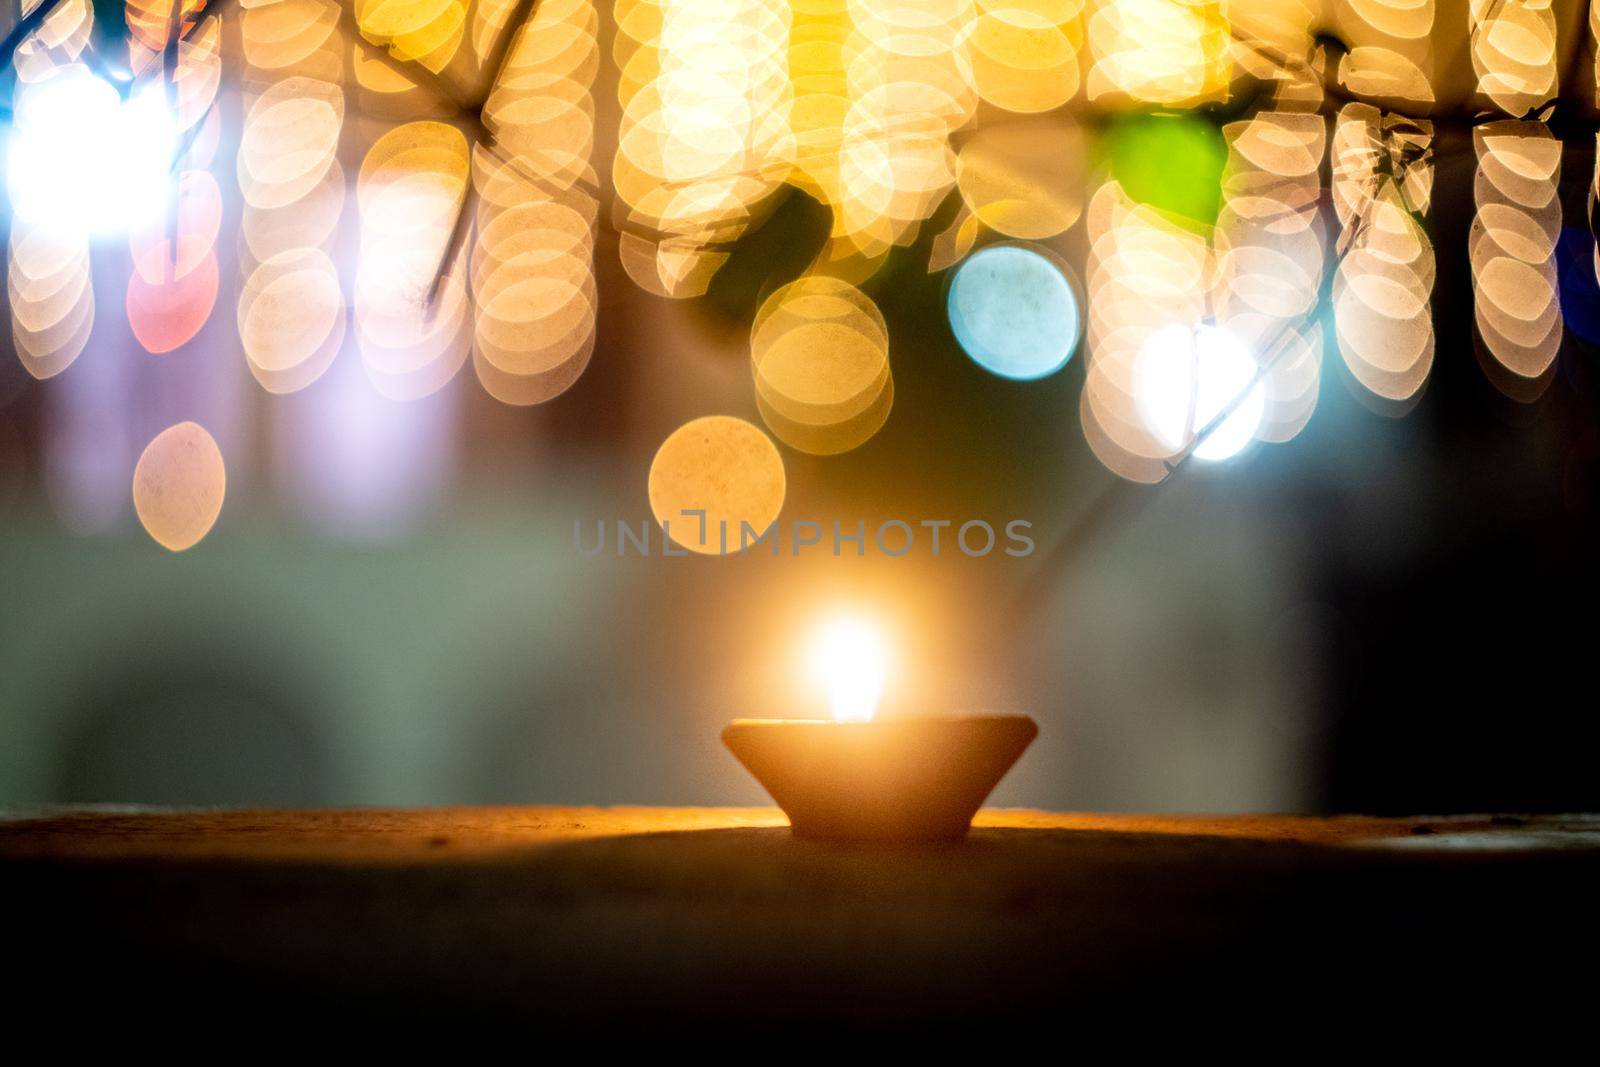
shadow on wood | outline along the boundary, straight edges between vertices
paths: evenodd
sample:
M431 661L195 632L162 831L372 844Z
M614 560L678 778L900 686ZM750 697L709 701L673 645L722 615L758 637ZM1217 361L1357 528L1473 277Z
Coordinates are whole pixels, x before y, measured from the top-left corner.
M811 1030L938 1021L942 1028L1000 1020L1051 1027L1115 1001L1194 1007L1226 1001L1288 1006L1318 996L1527 996L1534 985L1557 982L1553 959L1598 947L1591 904L1600 872L1594 820L1502 826L1436 822L1426 834L1403 822L1370 820L1319 833L1288 820L1195 821L1083 816L1084 826L978 826L964 842L907 846L846 846L799 839L765 813L736 816L769 824L661 831L643 816L552 812L533 830L490 840L490 813L331 813L322 822L404 837L383 854L330 843L294 854L273 850L296 814L254 813L281 828L248 830L251 816L128 816L114 849L94 851L82 819L0 826L0 896L16 934L9 966L41 994L92 975L100 1012L183 1003L221 1019L272 1008L310 1015L463 1021L606 1022L665 1027L716 1021L750 1025L804 1022ZM190 836L227 835L226 847L184 854L183 818L210 824ZM640 832L606 832L607 818Z

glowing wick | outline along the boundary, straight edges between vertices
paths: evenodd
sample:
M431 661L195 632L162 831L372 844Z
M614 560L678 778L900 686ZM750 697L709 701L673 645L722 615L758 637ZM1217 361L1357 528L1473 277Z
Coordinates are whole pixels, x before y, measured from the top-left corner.
M819 633L812 649L811 665L813 673L827 692L834 719L843 722L866 722L872 719L883 690L890 654L883 635L875 628L857 619L839 619L826 624Z

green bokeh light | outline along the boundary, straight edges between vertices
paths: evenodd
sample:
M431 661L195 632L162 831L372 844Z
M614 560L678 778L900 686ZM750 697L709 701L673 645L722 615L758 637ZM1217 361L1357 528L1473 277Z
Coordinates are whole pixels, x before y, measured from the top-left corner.
M1219 128L1200 116L1174 114L1141 114L1118 117L1108 127L1101 145L1111 172L1132 200L1207 226L1214 224L1220 208L1222 171L1228 154L1225 141Z

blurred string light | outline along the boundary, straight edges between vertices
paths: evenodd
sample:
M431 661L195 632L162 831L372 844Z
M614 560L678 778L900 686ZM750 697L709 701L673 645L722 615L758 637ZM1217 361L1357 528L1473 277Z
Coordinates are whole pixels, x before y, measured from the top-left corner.
M619 252L628 275L645 290L667 297L699 296L728 255L726 249L752 221L752 209L783 181L792 152L788 117L791 92L786 63L790 15L788 5L780 0L622 0L616 7L615 57L620 73L617 91L623 114L612 176L618 199Z
M467 30L467 4L460 0L351 0L355 17L363 35L371 42L385 47L392 58L403 63L413 63L434 74L442 72L454 58Z
M472 336L464 248L446 264L441 286L434 288L441 260L447 257L455 220L465 203L469 180L469 144L461 131L451 124L428 119L392 126L368 148L357 177L356 191L359 214L359 247L353 297L357 345L370 378L381 393L403 399L427 395L446 383L464 363Z
M1090 246L1088 261L1087 373L1079 404L1080 424L1091 448L1106 467L1128 479L1153 483L1166 477L1166 465L1186 444L1163 437L1150 425L1140 410L1139 387L1152 379L1139 375L1139 361L1148 354L1147 342L1155 334L1174 325L1190 331L1207 319L1207 283L1210 251L1201 232L1148 205L1134 203L1115 179L1108 179L1091 199L1086 216Z
M1480 359L1491 382L1508 395L1523 400L1536 399L1550 382L1563 335L1555 251L1561 228L1561 206L1558 194L1562 145L1545 122L1514 118L1483 123L1473 129L1477 165L1474 193L1476 213L1468 242ZM1475 0L1470 9L1471 49L1479 96L1496 109L1515 115L1531 115L1554 99L1557 91L1556 16L1548 3L1512 2L1490 5Z
M93 9L91 0L23 0L18 11L18 20L8 33L5 43L15 49L10 55L18 78L22 82L36 81L62 63L77 60L83 53L93 30Z
M1326 146L1326 126L1320 113L1296 110L1270 110L1228 125L1222 130L1229 150L1222 180L1222 203L1214 231L1211 301L1215 322L1255 353L1264 355L1275 342L1285 347L1263 382L1263 414L1254 431L1259 439L1280 442L1293 438L1309 421L1318 399L1324 330L1313 314L1322 295L1327 232L1322 216L1319 170ZM1280 97L1287 106L1303 100L1294 86Z
M1145 425L1125 418L1134 401L1125 368L1140 365L1165 347L1144 329L1138 357L1126 359L1131 341L1141 338L1141 326L1132 316L1104 315L1094 293L1103 284L1116 300L1118 281L1139 276L1118 263L1122 250L1114 235L1126 226L1129 246L1155 249L1155 317L1177 320L1167 335L1178 351L1199 349L1194 339L1210 325L1194 310L1190 262L1197 249L1183 250L1185 227L1147 209L1141 213L1114 179L1098 191L1086 215L1091 242L1090 367L1080 402L1081 426L1095 454L1115 472L1132 481L1162 482L1211 438L1256 404L1257 390L1262 388L1262 420L1255 434L1269 441L1298 430L1294 420L1282 423L1278 413L1282 373L1291 383L1311 366L1304 349L1320 312L1321 292L1309 311L1285 320L1264 340L1251 343L1256 371L1210 420L1181 435L1189 442L1175 452ZM1304 199L1312 187L1302 161L1287 173L1250 176L1250 166L1280 154L1287 161L1316 146L1309 129L1290 116L1321 111L1323 66L1297 57L1317 57L1313 33L1322 17L1301 0L1284 3L1241 11L1235 56L1250 74L1267 79L1260 100L1278 113L1266 130L1227 130L1230 152L1214 254L1224 266L1202 272L1215 279L1210 301L1217 316L1240 327L1229 305L1243 294L1232 280L1250 275L1226 263L1242 237L1255 243L1254 223L1267 223L1273 240L1302 229L1319 238L1325 225L1317 204ZM1378 277L1385 263L1403 278L1424 266L1428 271L1421 301L1431 366L1431 322L1427 317L1427 295L1431 290L1431 248L1419 222L1431 200L1431 124L1397 117L1364 105L1350 105L1335 124L1332 195L1339 232L1334 284L1337 293L1351 252L1363 247L1372 255L1351 276ZM1349 45L1331 79L1343 92L1371 92L1393 106L1430 106L1432 6L1374 0L1331 11L1334 32ZM1042 602L1051 577L1070 565L1098 528L1137 499L1129 493L1109 493L1047 551L1012 616L1019 631ZM1248 286L1281 310L1298 285L1279 292L1252 279ZM1194 382L1199 364L1173 360ZM1264 183L1267 204L1251 204L1258 182ZM1192 387L1186 415L1193 419L1199 390ZM1315 386L1310 383L1303 403L1315 404ZM1230 212L1250 221L1241 233ZM1113 360L1093 358L1101 346ZM1406 324L1418 321L1403 307Z
M131 330L145 350L157 354L173 352L194 338L211 316L218 294L219 267L215 249L223 213L220 188L210 169L220 138L220 116L214 105L222 76L222 35L220 18L194 19L198 4L161 5L153 1L146 7L129 6L129 61L134 80L134 100L145 94L172 125L161 181L164 208L147 225L129 232L132 266L126 291L125 309Z
M1432 242L1419 220L1432 202L1432 123L1387 117L1371 105L1349 104L1340 110L1333 127L1331 193L1340 232L1341 253L1332 291L1335 330L1344 365L1381 411L1402 412L1419 396L1432 367L1435 345L1431 301L1436 272Z
M1469 238L1469 258L1474 286L1475 320L1480 341L1495 369L1510 373L1490 373L1490 379L1507 392L1530 400L1543 391L1563 338L1555 250L1561 227L1561 207L1558 196L1561 144L1544 123L1503 119L1475 127L1473 143L1478 163L1475 191L1476 214Z
M827 244L800 282L772 294L751 326L755 404L772 435L795 449L828 455L870 441L894 403L888 336L865 282L957 190L955 218L932 242L931 267L956 266L949 292L969 294L1000 257L1033 267L1053 253L988 240L1053 241L1083 221L1088 243L1083 429L1101 460L1128 478L1159 481L1182 456L1202 454L1200 393L1237 361L1200 352L1252 352L1263 408L1250 436L1278 441L1298 433L1316 404L1321 337L1309 319L1328 273L1340 355L1363 394L1398 409L1419 397L1433 361L1430 124L1393 113L1434 105L1436 4L1394 0L1328 5L1292 0L1231 8L1213 0L624 0L615 10L622 131L611 175L622 265L638 285L665 296L698 294L786 182L813 194L832 214ZM350 336L376 389L398 399L427 395L449 381L470 356L483 387L506 403L538 403L571 386L593 352L599 179L593 168L600 13L589 0L248 0L238 13L243 94L236 171L242 201L236 319L249 370L271 392L293 392L316 380ZM91 49L87 0L60 0L19 39L9 285L18 358L37 376L60 373L87 342L94 321L87 224L133 209L103 199L57 226L84 168L41 190L39 159L97 152L28 116L87 107L97 123L164 116L169 159L159 180L161 209L128 230L132 262L125 307L135 337L152 353L177 350L204 325L214 299L222 195L209 171L220 132L221 25L194 0L130 2L127 81L119 93ZM1562 334L1548 246L1558 226L1559 141L1529 116L1555 96L1555 10L1542 0L1469 0L1467 19L1478 106L1512 117L1478 129L1477 222L1470 243L1481 353L1495 383L1524 396L1547 380ZM959 338L980 364L1012 378L1050 372L1064 348L984 349L977 326L1025 323L1003 307L1022 293L991 282L951 315ZM1255 114L1220 128L1202 117L1147 114L1225 100L1242 71L1266 82ZM1179 432L1151 381L1161 366L1193 388ZM1333 91L1370 97L1340 109L1329 138L1319 114L1324 76ZM1327 30L1347 43L1332 71L1322 70L1312 31ZM1333 168L1331 221L1317 208L1317 171L1326 152ZM349 185L360 208L354 249L340 247ZM1082 126L1065 108L1081 101L1122 115ZM365 147L360 173L347 174L338 157L343 144ZM15 152L27 137L70 141L43 153ZM482 98L481 129L459 111ZM1328 222L1337 228L1337 263L1328 262ZM1089 178L1096 148L1111 172ZM1043 294L1064 284L1042 271Z
M474 305L472 352L478 379L489 393L504 402L521 405L540 403L560 395L582 375L594 350L598 294L594 272L595 235L598 222L597 178L592 163L595 119L591 85L599 64L598 15L590 0L544 0L514 36L503 67L483 111L493 145L477 144L472 155L472 176L476 193L475 234L470 263L470 282Z
M334 8L326 27L333 32L331 66L317 76L345 82L349 88L349 110L379 120L449 119L460 109L459 88L444 73L475 65L485 57L479 43L487 46L506 30L504 20L510 16L505 3L485 2L475 5L469 29L464 29L459 40L448 34L436 47L437 54L406 58L427 45L428 23L415 21L437 13L446 28L455 20L457 12L451 3L427 5L395 4L391 12L383 5L317 0ZM401 29L408 24L418 27L415 37Z
M1557 21L1552 0L1469 0L1468 17L1472 66L1477 78L1477 88L1485 102L1503 113L1515 116L1527 115L1553 98L1557 90Z
M83 238L72 239L13 220L9 240L8 288L12 340L17 357L29 374L42 379L57 375L73 362L86 345L93 326L95 311L88 242Z
M921 5L903 0L861 0L848 6L854 29L842 49L845 94L849 102L840 126L837 197L832 202L834 226L822 263L849 276L866 277L892 248L915 239L920 223L930 215L955 183L955 157L949 138L976 115L979 99L970 64L962 51L963 27L973 11L971 4L956 0Z
M1068 115L1060 113L975 128L964 140L957 156L957 182L964 206L983 227L1009 237L1030 240L1044 240L1067 231L1082 215L1086 141L1080 126Z
M264 390L280 394L298 392L322 376L342 346L348 326L345 291L335 260L337 235L346 195L346 175L336 155L345 122L345 94L341 84L342 59L336 27L339 11L337 0L280 0L246 7L239 23L245 67L241 108L243 119L236 160L236 178L242 201L238 262L237 328L247 368Z
M87 4L69 0L55 5L17 45L13 124L8 139L8 188L13 213L11 275L13 340L23 364L39 378L65 370L88 341L94 321L93 287L89 283L89 238L127 231L131 262L124 307L133 336L150 352L170 352L188 341L208 319L216 296L217 264L212 249L220 222L220 194L206 169L216 145L216 114L212 106L220 79L220 25L214 18L200 28L189 7L128 5L127 67L114 84L95 71L105 69L87 48L93 16Z
M124 306L131 331L146 351L155 354L171 353L193 339L209 319L218 294L219 266L214 248L222 218L221 194L217 182L207 169L187 169L174 179L174 188L169 195L169 216L156 225L130 235L133 269L129 275Z
M808 275L774 292L758 310L751 331L751 356L758 409L769 430L791 447L814 454L835 454L855 448L874 435L887 419L894 399L887 326L875 303L848 282L826 276Z
M35 378L50 378L70 366L87 344L94 323L95 303L90 274L89 236L76 227L29 223L13 202L9 229L7 283L13 348L26 371ZM40 7L47 0L32 0L23 7L18 28L34 27L16 39L14 108L38 85L60 76L81 55L93 29L93 12L87 0L62 0L51 8ZM14 153L18 133L15 127L7 133L8 153ZM32 166L43 169L49 162L36 154Z
M123 0L124 20L129 32L129 42L136 49L140 48L160 53L171 42L182 39L207 12L210 0Z
M271 391L297 395L271 408L274 473L299 514L325 532L364 539L395 534L428 510L449 478L457 420L456 393L426 400L461 370L470 347L473 321L461 220L469 217L468 147L475 125L457 118L462 83L474 83L504 34L511 8L485 3L468 24L459 5L355 5L324 0L250 2L241 17L246 91L255 97L264 165L280 154L285 165L275 171L241 171L241 189L249 188L241 245L240 332L251 372Z
M962 63L960 38L972 5L958 0L911 5L899 0L866 0L849 4L823 0L795 6L787 69L795 92L789 120L793 131L791 181L830 208L832 224L828 240L816 267L859 283L876 270L889 249L914 238L917 224L929 215L953 182L953 157L947 138L974 114L978 100L968 68Z
M1213 123L1204 118L1187 114L1156 112L1114 117L1103 135L1100 147L1108 163L1110 172L1129 199L1157 209L1172 218L1205 228L1214 224L1220 204L1224 168L1228 158L1226 139Z
M1101 103L1134 102L1184 108L1224 98L1232 77L1232 37L1225 4L1220 0L1120 0L1097 5L1089 21L1088 40L1093 59L1087 83L1089 99Z
M1053 110L1076 97L1082 85L1080 53L1083 44L1085 0L977 0L969 6L956 4L955 10L967 18L957 42L957 57L968 65L973 86L984 101L1008 112L1031 114Z
M1339 5L1331 28L1346 45L1334 74L1338 85L1384 107L1426 115L1437 101L1433 85L1436 67L1432 43L1436 12L1435 2L1410 3L1405 0L1366 0L1357 4ZM1490 0L1498 4L1507 0Z

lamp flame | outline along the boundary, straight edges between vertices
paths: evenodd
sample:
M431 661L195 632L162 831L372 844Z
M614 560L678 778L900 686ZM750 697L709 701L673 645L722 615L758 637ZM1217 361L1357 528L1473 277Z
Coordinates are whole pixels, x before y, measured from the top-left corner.
M826 624L818 634L812 649L811 671L827 693L834 720L844 722L863 722L872 720L882 693L890 659L885 639L878 629L857 619L837 619Z

